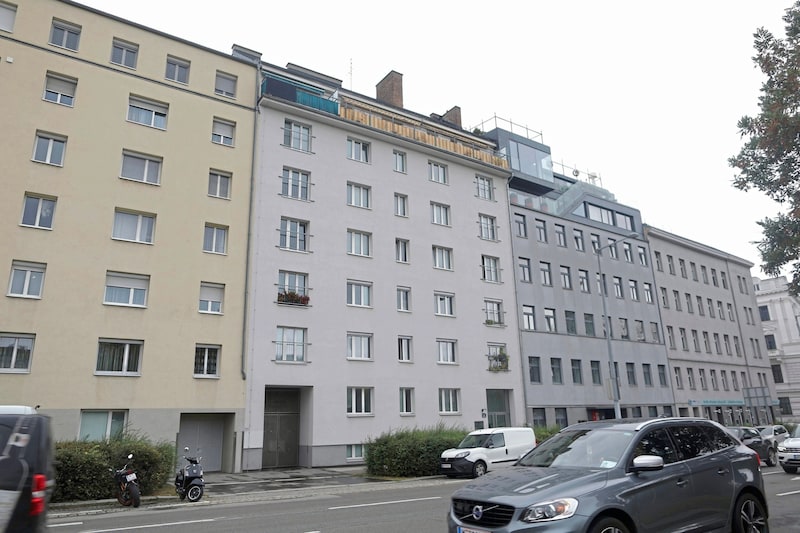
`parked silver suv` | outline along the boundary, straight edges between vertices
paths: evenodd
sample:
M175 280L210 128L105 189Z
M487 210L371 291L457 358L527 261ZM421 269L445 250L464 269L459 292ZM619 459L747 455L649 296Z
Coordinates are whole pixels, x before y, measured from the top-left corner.
M701 418L658 418L647 420L613 420L581 423L570 426L540 444L511 467L476 479L453 493L448 520L449 533L525 532L572 533L659 533L688 530L697 531L768 532L768 513L759 461L756 453L736 440L717 423Z

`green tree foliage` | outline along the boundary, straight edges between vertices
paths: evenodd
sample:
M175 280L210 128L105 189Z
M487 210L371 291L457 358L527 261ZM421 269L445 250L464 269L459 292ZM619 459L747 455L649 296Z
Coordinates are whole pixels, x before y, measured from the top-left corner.
M740 133L745 142L738 155L729 159L729 165L739 171L733 182L734 186L745 191L755 188L785 207L785 212L758 222L763 229L763 239L757 243L763 264L761 269L769 276L779 276L782 268L791 264L790 292L796 295L800 293L800 194L800 0L796 0L783 16L787 36L783 39L777 38L764 28L759 28L754 35L756 55L752 58L767 78L762 85L759 98L760 114L755 117L745 116L737 122Z

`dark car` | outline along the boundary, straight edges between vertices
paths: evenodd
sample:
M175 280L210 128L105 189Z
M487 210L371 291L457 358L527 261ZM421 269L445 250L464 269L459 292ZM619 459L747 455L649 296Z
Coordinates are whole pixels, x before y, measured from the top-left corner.
M53 445L49 417L36 413L33 408L17 406L0 406L0 531L7 533L45 531L47 507L54 486Z
M579 423L565 428L540 444L511 467L478 478L454 492L447 520L450 533L528 532L567 533L661 533L675 531L722 531L764 533L768 532L768 512L758 454L731 436L721 425L707 419L679 417L644 420L611 420Z
M759 457L764 461L767 466L775 466L777 463L777 446L772 444L770 441L764 439L759 431L755 428L743 426L731 426L725 428L734 436L744 444L758 453Z

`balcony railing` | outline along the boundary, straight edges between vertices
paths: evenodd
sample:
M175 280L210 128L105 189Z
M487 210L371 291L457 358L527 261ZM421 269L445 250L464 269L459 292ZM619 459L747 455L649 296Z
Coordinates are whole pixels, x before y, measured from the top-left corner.
M491 354L487 355L489 366L488 370L493 372L509 371L509 359L507 353L500 353L498 354Z
M279 304L306 306L310 303L310 298L307 294L303 294L293 291L287 291L279 290L277 297L277 300Z
M268 95L280 98L335 115L339 115L339 105L337 101L327 98L320 94L315 94L311 88L306 89L298 83L294 83L289 80L268 75L263 79L261 89L262 95Z

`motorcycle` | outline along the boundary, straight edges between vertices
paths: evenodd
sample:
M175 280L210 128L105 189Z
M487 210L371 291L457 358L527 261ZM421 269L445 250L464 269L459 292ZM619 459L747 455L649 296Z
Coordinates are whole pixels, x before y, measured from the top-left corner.
M115 482L117 486L117 492L116 497L120 504L124 506L131 506L138 508L141 502L140 492L138 484L137 476L133 469L126 464L121 469L113 470ZM133 458L133 454L127 456L129 462Z
M188 463L178 471L175 480L175 486L176 492L181 500L187 499L191 502L197 502L202 498L204 491L203 467L200 463L201 457L193 457L185 455L183 457ZM189 448L185 446L184 453L188 452Z

